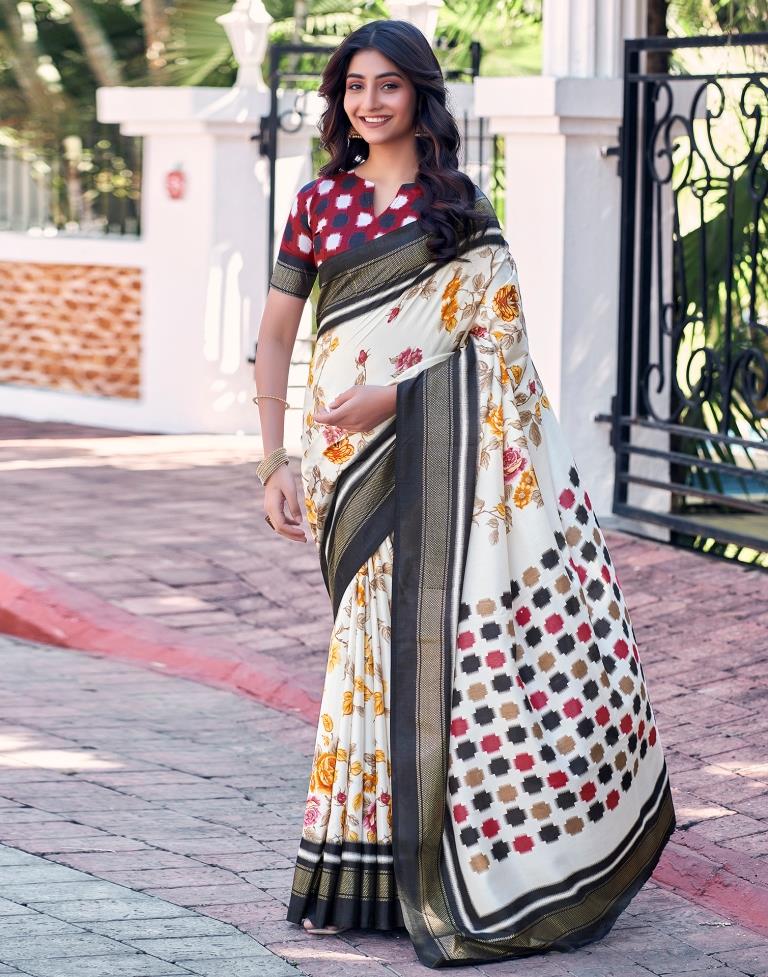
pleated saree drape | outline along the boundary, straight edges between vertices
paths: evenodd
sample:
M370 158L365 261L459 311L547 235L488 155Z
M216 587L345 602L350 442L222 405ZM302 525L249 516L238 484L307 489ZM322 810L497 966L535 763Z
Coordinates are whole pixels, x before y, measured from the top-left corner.
M288 918L356 927L407 927L422 963L437 967L574 947L602 936L651 873L675 824L664 758L627 607L592 504L529 354L516 267L495 219L469 237L456 260L436 268L416 222L325 261L320 270L319 326L307 394L302 469L306 507L335 614L320 719ZM369 433L352 434L314 422L313 414L354 383L398 384L396 414Z

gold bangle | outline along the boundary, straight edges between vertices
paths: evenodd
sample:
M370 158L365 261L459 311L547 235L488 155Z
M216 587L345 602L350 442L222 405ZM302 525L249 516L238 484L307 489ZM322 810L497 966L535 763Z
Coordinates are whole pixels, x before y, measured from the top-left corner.
M258 403L259 398L264 398L275 399L283 402L285 409L288 409L289 403L285 398L276 395L266 394L258 394L252 398L253 402Z
M263 486L274 472L284 464L288 464L288 457L286 447L280 446L268 454L257 467L257 475Z

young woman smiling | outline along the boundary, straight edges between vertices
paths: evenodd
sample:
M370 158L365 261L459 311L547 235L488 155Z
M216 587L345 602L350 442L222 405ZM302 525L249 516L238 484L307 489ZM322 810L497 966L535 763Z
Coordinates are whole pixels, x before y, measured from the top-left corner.
M296 486L282 446L284 397L291 354L304 302L319 275L318 330L304 405L302 495L335 617L288 919L322 934L350 927L407 928L421 961L431 967L502 959L548 949L571 949L603 936L649 876L675 824L665 763L626 604L591 502L529 353L517 271L490 202L458 167L459 137L438 63L421 32L403 21L376 21L350 34L328 61L320 91L327 103L320 130L330 160L297 195L288 218L261 325L255 371L266 456L260 467L266 518L278 534L305 541Z

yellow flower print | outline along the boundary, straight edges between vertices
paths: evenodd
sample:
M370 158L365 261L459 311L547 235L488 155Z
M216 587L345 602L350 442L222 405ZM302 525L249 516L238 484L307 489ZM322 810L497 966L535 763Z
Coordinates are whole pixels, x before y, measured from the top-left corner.
M316 528L317 524L317 511L315 501L310 497L305 495L305 504L307 519L310 527Z
M333 671L340 662L341 658L340 651L340 646L338 641L334 640L330 645L327 666L327 672Z
M506 505L503 500L496 504L496 511L502 519L506 517Z
M461 279L459 274L455 274L443 291L441 306L441 320L446 330L451 331L456 328L457 324L458 303L456 296L461 284Z
M354 453L354 448L350 442L348 436L345 435L341 440L330 445L323 451L323 455L330 461L336 464L341 464L351 458Z
M353 711L353 691L345 691L342 700L342 715L350 715Z
M330 352L334 351L339 345L340 340L338 336L334 336L331 341L329 349Z
M333 718L328 714L326 713L322 715L322 723L323 727L326 732L331 732L333 729Z
M549 409L551 405L546 395L547 394L542 394L540 402L542 407Z
M376 716L382 716L385 712L385 708L383 694L378 691L374 693L374 711Z
M365 606L366 602L366 598L365 589L364 583L360 580L358 580L356 590L356 598L358 606Z
M487 417L487 422L494 434L499 437L503 436L504 429L503 425L504 419L503 406L499 405L489 410Z
M494 311L501 319L508 322L518 318L520 313L519 298L517 287L513 284L508 284L500 287L495 294L492 303Z
M534 413L538 421L542 420L541 419L541 403L537 402L534 409Z
M335 755L324 751L317 756L310 778L310 791L319 791L323 793L330 794L332 790L335 772L336 760Z
M515 385L515 386L519 385L522 378L523 372L523 368L516 364L513 364L511 368Z
M516 506L521 509L528 505L531 500L533 492L537 485L536 476L532 470L528 469L521 474L516 487L513 498Z
M500 380L503 387L507 386L509 379L509 372L507 369L506 364L504 360L503 354L501 350L499 350L500 372Z

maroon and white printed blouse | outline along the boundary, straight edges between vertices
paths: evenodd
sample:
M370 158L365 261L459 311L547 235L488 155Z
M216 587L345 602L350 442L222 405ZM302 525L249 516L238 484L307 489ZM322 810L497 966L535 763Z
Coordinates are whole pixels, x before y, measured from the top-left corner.
M303 298L310 294L320 265L331 256L358 246L417 219L423 196L416 183L403 183L387 207L377 217L374 212L374 183L349 170L326 178L317 178L300 189L293 203L286 224L270 284L281 291Z

